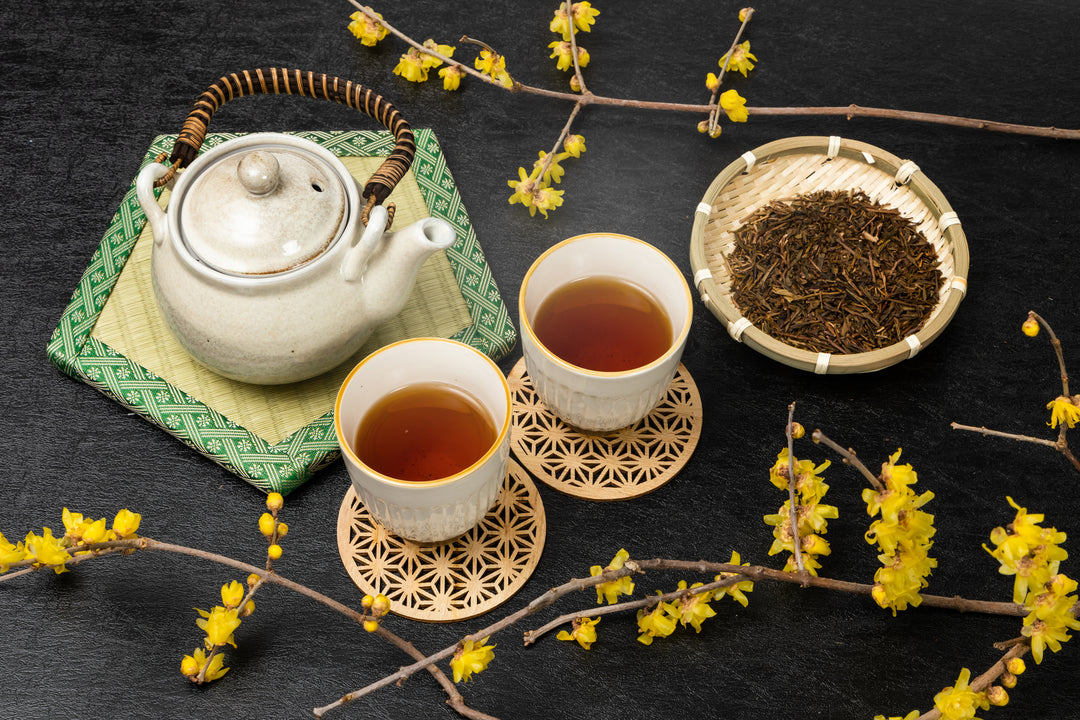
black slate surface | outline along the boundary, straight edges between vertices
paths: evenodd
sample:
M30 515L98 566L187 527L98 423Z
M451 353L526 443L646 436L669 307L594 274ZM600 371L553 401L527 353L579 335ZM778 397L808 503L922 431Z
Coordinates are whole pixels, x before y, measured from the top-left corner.
M745 150L787 135L840 135L869 142L917 162L958 211L971 246L970 292L945 335L911 361L866 377L818 377L786 368L736 343L699 303L684 361L701 390L706 414L700 443L688 468L656 494L610 505L575 500L541 486L549 530L544 556L527 587L494 615L450 626L389 620L387 624L431 653L626 548L632 556L726 560L733 548L751 562L769 564L770 529L760 521L784 500L767 480L792 400L804 425L824 429L875 467L900 446L920 475L919 489L935 492L937 569L928 592L1007 601L1012 586L981 547L993 527L1012 519L1007 494L1071 535L1080 535L1079 473L1051 450L950 431L950 420L1051 437L1044 405L1060 391L1055 362L1046 340L1023 338L1018 327L1030 308L1052 321L1073 368L1080 367L1079 143L888 120L754 117L711 141L695 132L697 116L594 106L574 126L588 141L584 159L566 162L566 205L545 221L507 204L507 180L554 142L570 107L558 101L506 93L472 82L449 96L435 82L414 86L390 73L403 46L390 38L371 51L346 31L347 2L59 1L0 7L0 186L3 289L0 296L4 469L0 476L0 530L12 541L43 525L59 528L62 507L101 517L127 506L143 514L143 534L259 563L265 546L255 526L264 498L250 486L48 363L44 346L153 136L178 131L194 97L223 72L277 64L335 74L371 85L392 99L415 126L434 128L515 323L517 287L533 257L562 238L599 229L634 235L664 248L687 274L693 211L713 176ZM517 629L498 635L496 663L461 690L472 707L500 718L658 717L662 716L867 718L930 709L933 696L966 666L978 674L1000 655L990 644L1019 635L1020 621L922 608L892 616L862 597L759 583L746 610L726 600L699 635L684 630L647 648L636 642L633 617L605 618L590 653L550 638L524 649ZM404 656L312 601L276 587L265 590L229 653L227 678L197 689L179 675L180 659L202 640L193 608L215 605L219 587L237 573L188 557L148 554L94 561L62 576L44 573L0 584L0 718L192 717L297 717L404 664ZM780 0L759 6L749 34L759 69L729 83L757 106L860 104L1062 127L1077 126L1080 6L1070 0L1029 3L808 3ZM600 21L582 41L592 55L586 81L598 95L698 103L708 99L702 82L730 41L738 6L703 2L623 3L597 0ZM527 84L562 89L567 78L547 59L548 23L556 3L410 1L375 7L417 39L474 36L506 52L514 75ZM337 557L334 518L349 481L339 462L287 498L283 574L355 606L360 598ZM212 123L220 131L372 129L372 121L326 102L261 97L228 104ZM842 517L832 523L824 575L869 583L876 566L856 472L835 462L827 476ZM1080 718L1075 641L1023 676L1008 708L981 713L992 718ZM335 717L452 717L440 689L424 674L337 712ZM680 575L638 577L639 592L673 588ZM560 610L592 607L591 592L564 600ZM796 454L836 459L803 443Z

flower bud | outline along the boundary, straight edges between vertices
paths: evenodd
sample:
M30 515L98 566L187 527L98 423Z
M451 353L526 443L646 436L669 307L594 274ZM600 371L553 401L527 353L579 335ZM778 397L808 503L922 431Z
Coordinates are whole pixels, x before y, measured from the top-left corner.
M1014 675L1020 675L1024 673L1026 669L1026 665L1023 659L1019 657L1014 657L1009 660L1006 665L1008 671Z
M1034 337L1039 334L1040 328L1038 321L1034 318L1029 316L1028 319L1023 322L1022 327L1022 332L1029 337Z
M282 555L283 551L280 545L276 544L271 544L268 548L267 554L271 560L278 560Z
M285 537L288 531L288 526L284 523L277 523L277 535L279 539Z
M283 497L280 493L272 492L267 495L266 506L272 512L278 512L283 506Z
M390 608L390 601L386 596L380 593L374 598L373 609L377 614L382 615L388 612Z
M274 517L268 512L264 512L259 519L259 530L264 536L269 537L274 534L275 522Z
M246 581L249 586L253 586L259 582L262 578L257 574L253 573L248 576Z
M369 594L365 594L362 599L361 604L366 609L370 609L374 602L374 597Z
M805 434L805 428L799 422L794 422L792 425L792 437L795 439L801 439Z
M255 608L255 604L253 600L249 600L239 612L238 615L240 617L247 617L254 613Z
M1006 691L1002 686L994 685L989 688L986 692L986 696L991 705L998 706L1003 706L1007 705L1009 701L1009 697Z
M999 679L1002 685L1007 688L1011 689L1015 687L1017 683L1017 676L1010 672L1005 672Z
M363 622L363 626L364 630L370 633L375 632L378 628L379 625L377 621L368 619Z
M200 669L198 663L195 658L187 654L182 660L181 665L181 673L188 678L196 676Z

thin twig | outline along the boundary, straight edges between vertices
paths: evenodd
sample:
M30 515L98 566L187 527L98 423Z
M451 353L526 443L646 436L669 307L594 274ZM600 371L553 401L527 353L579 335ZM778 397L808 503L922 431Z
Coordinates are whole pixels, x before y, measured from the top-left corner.
M1024 656L1030 649L1030 642L1015 644L996 662L986 671L970 682L969 687L976 692L984 692L1002 675L1007 671L1007 664L1011 659ZM940 711L935 708L917 717L917 720L938 720L943 716Z
M792 402L788 408L788 417L785 431L788 450L788 478L789 512L793 542L793 552L798 572L803 579L804 585L809 575L805 568L801 551L801 539L798 528L797 502L795 490L795 458L793 450L793 416L796 402Z
M819 429L815 429L812 434L812 438L815 443L822 443L829 447L842 456L844 462L856 468L868 481L875 490L880 493L885 489L880 481L857 457L854 450L850 448L845 449L830 439Z
M719 112L720 108L717 100L719 93L719 89L722 84L724 76L730 64L730 62L745 30L754 12L753 8L746 8L744 18L726 55L724 63L717 78L717 88L712 91L709 103L712 109L709 115L709 122L708 129L710 133L714 132L718 124Z
M1055 449L1059 449L1058 442L1030 436L989 429L985 427L979 427L966 425L954 422L949 424L952 429L976 432L985 436L992 436L1044 445Z

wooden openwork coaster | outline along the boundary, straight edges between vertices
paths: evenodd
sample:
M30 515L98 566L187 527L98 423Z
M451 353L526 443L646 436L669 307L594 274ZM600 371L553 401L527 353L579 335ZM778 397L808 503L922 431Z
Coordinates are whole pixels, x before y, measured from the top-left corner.
M567 494L586 499L607 501L633 498L655 490L670 480L687 462L699 439L702 417L701 399L696 386L685 367L680 364L666 395L650 414L634 425L606 434L589 434L572 427L556 417L535 392L521 358L508 376L513 398L511 446L518 460L535 476L548 485Z
M496 608L515 594L532 574L540 558L546 537L546 518L542 502L535 485L524 470L511 458L506 479L493 507L476 527L457 539L439 544L419 544L394 536L373 519L351 485L340 507L337 526L338 549L348 574L361 590L369 594L383 593L391 602L391 613L412 619L433 622L450 622L475 617Z

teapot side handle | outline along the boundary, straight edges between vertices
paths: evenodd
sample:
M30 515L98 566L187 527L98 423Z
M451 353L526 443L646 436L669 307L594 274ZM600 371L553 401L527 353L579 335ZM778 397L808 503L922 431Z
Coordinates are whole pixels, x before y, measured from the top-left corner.
M144 167L137 176L136 185L136 195L139 203L150 224L155 246L163 245L168 236L168 226L166 213L160 206L154 193L154 184L159 178L163 177L170 171L164 164L154 162Z

